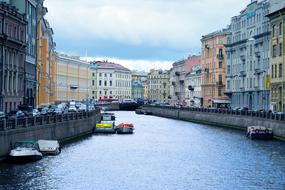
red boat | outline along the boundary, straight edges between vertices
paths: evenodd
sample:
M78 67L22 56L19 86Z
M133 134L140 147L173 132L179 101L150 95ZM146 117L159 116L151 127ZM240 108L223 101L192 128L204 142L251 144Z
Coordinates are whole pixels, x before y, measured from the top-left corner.
M133 124L128 124L122 123L118 125L115 127L115 130L118 135L119 134L132 134L134 132L134 128Z

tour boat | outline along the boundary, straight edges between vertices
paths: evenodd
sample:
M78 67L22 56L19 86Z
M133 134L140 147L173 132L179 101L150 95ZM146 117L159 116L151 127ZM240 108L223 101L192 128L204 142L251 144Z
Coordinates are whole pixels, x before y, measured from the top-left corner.
M268 140L273 138L273 130L270 128L263 127L259 126L250 126L247 128L247 132L246 136L252 139L259 139Z
M134 128L133 124L128 124L122 123L118 125L115 127L115 129L117 134L132 134L134 130Z
M56 140L38 140L39 148L40 152L45 155L58 155L61 151L61 149L58 141Z
M18 162L33 162L42 159L43 155L42 154L39 150L39 146L37 141L31 140L24 140L20 141L16 141L14 146L15 148L10 151L9 158L11 161Z
M115 128L114 130L115 124L115 115L112 113L102 113L101 116L101 122L97 123L94 131L96 133L115 133Z

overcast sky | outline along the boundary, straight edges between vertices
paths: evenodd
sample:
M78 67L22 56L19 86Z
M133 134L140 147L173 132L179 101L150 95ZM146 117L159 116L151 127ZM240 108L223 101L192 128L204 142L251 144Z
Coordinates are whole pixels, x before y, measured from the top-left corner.
M47 17L55 33L55 40L57 44L57 51L64 52L70 54L98 58L108 58L109 60L120 61L132 69L139 67L146 70L153 67L160 68L158 67L168 68L173 61L181 59L190 54L198 54L201 50L200 40L202 35L218 30L227 26L230 22L231 17L237 15L240 11L246 7L250 0L91 0L46 0L45 5L49 10Z

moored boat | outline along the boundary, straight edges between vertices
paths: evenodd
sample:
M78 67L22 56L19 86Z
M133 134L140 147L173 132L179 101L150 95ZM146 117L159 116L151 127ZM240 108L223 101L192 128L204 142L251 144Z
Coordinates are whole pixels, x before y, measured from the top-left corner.
M273 130L270 128L258 126L250 126L247 128L247 132L246 136L252 139L259 139L268 140L273 139Z
M56 140L38 140L39 147L39 151L43 154L46 155L58 155L61 151L61 149L58 141Z
M115 129L117 134L132 134L134 132L134 128L133 124L128 124L122 123L118 125L115 127Z
M37 141L33 140L23 140L21 141L16 141L15 144L14 149L11 150L9 156L9 160L15 162L21 162L19 163L26 162L33 162L42 159L43 155L42 154L39 150L39 146Z

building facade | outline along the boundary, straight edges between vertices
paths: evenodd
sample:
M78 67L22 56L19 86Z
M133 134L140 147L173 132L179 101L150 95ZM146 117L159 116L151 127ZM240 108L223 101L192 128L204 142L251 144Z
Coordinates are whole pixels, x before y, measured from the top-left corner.
M225 69L226 65L225 46L227 42L226 33L227 35L227 29L211 33L202 37L201 41L202 45L202 60L201 58L202 66L202 86L201 84L202 89L203 105L205 107L212 107L221 106L221 104L225 104L229 103L228 98L225 94Z
M201 65L194 65L196 66L192 67L192 71L186 74L185 79L185 97L186 105L190 107L199 107L203 106L202 104L203 100L201 91L202 75L202 70Z
M170 104L173 105L179 104L180 105L186 105L185 98L185 74L186 76L185 66L186 60L184 59L174 63L170 71L170 87L169 92Z
M16 110L19 105L23 104L24 92L24 69L25 53L26 41L25 37L26 33L26 23L24 15L19 13L15 8L8 4L2 2L0 5L0 28L1 26L0 34L1 32L0 39L0 91L0 111L7 113L13 110Z
M284 68L285 64L284 46L285 40L284 28L285 18L285 2L284 4L270 13L268 16L270 18L271 34L271 42L270 47L271 51L270 58L270 66L271 70L270 75L271 83L270 108L274 111L281 112L285 112L285 72Z
M169 85L170 73L169 71L157 70L153 70L152 68L148 74L148 100L151 102L165 103L169 103Z
M92 97L94 97L94 99L102 100L110 98L115 98L120 100L120 101L124 99L130 99L131 97L131 86L132 74L130 70L126 68L119 64L109 62L105 61L95 61L97 62L92 62L91 65L93 65L94 69L92 71L92 77L94 74L94 78L92 78Z
M25 18L27 22L25 32L26 30L26 41L27 47L26 45L25 70L25 79L24 84L25 88L24 103L26 104L34 107L36 102L37 85L36 76L36 72L37 66L36 66L37 44L37 23L38 21L37 16L38 18L37 11L38 3L42 2L44 0L2 0L2 1L12 5L13 6L14 6L18 9L19 13L26 15L26 18Z
M75 101L80 101L85 100L90 98L91 93L89 89L91 88L91 74L90 63L80 60L79 57L74 57L56 53L55 58L56 67L55 70L55 79L56 83L55 96L55 103L61 102L65 102L74 100Z
M261 1L252 1L239 15L234 17L231 19L230 30L227 36L228 42L226 50L227 52L227 87L226 91L231 101L231 107L248 107L250 110L269 109L269 95L270 93L269 88L266 84L266 78L268 81L269 75L269 48L270 36L269 19L265 16L269 11L269 1L265 0Z
M141 72L137 71L132 71L132 99L137 100L141 100L145 99L145 86L147 86L147 73L142 71Z
M37 99L36 103L37 107L45 105L53 104L55 101L55 71L56 67L55 62L55 43L53 39L53 31L48 21L44 17L47 12L48 11L41 3L38 8L38 12L39 17L37 33L38 33L37 48L38 46L37 53L37 91Z

